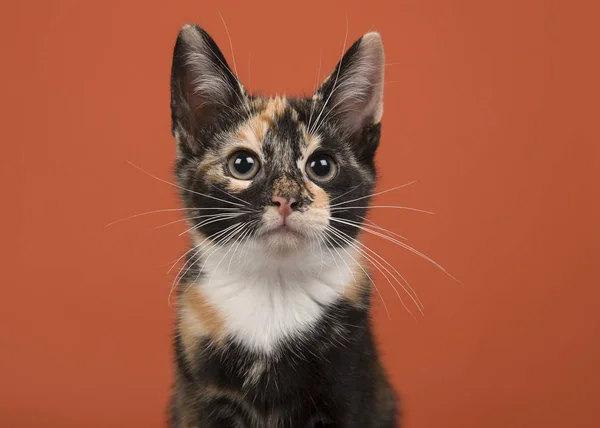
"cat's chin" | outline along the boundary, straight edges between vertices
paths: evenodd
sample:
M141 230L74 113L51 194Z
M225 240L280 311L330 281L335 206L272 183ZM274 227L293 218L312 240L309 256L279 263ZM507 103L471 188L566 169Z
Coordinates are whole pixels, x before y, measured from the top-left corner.
M290 227L282 226L264 233L260 238L268 256L274 258L285 258L293 255L299 252L306 247L308 241L304 235Z

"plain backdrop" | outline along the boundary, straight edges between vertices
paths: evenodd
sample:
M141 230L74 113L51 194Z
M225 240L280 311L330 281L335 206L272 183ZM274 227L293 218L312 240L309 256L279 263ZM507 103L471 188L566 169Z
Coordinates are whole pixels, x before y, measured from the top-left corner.
M435 215L399 210L373 209L371 220L408 238L408 243L445 267L460 283L421 258L371 235L365 242L402 271L425 305L425 316L411 317L382 275L374 275L389 313L375 293L373 319L384 362L403 401L405 428L598 427L600 341L598 332L600 235L599 230L598 46L597 9L582 2L454 0L254 2L154 1L42 1L4 2L1 7L0 111L2 207L2 251L0 275L0 427L165 427L167 398L172 377L171 352L172 309L167 298L175 274L166 272L186 247L183 223L155 228L181 218L176 212L155 213L105 227L108 223L138 213L179 207L175 189L133 168L128 161L163 179L170 180L175 147L170 134L169 79L172 50L180 25L196 21L214 36L231 65L233 57L220 11L231 34L238 74L250 92L309 94L339 59L347 27L349 43L371 29L381 31L386 50L385 105L382 142L378 158L381 191L417 179L414 185L376 197L377 205L401 205L434 211Z

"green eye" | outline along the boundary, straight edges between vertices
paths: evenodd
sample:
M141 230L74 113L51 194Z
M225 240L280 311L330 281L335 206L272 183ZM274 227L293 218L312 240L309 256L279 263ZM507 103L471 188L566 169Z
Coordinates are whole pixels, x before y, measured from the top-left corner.
M306 165L306 172L310 179L318 183L324 183L333 179L337 173L338 169L337 165L330 156L323 154L316 154L310 157Z
M234 178L241 180L250 180L257 174L260 168L260 164L255 154L245 150L237 151L228 159L228 167L229 171Z

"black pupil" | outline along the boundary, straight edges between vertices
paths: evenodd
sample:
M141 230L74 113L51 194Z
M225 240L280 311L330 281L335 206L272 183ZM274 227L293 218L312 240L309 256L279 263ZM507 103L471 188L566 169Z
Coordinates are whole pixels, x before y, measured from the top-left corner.
M238 155L234 161L234 166L237 172L243 175L247 174L252 171L254 167L255 161L252 155L246 153L242 153Z
M325 177L330 173L331 167L330 161L326 157L322 157L311 160L310 167L314 173L316 175L320 177Z

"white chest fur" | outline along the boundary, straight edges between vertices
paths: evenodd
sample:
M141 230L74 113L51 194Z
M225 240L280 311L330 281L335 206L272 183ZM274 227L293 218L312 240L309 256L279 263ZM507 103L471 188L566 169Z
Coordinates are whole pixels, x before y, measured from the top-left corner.
M360 271L358 254L351 248L328 250L324 245L320 247L308 247L292 256L280 259L271 257L255 245L247 243L235 248L225 247L221 248L213 247L204 254L202 279L193 285L201 289L208 302L221 316L227 333L241 344L252 350L269 354L275 351L282 340L307 335L323 315L324 307L340 299L348 287L354 286L356 272Z

